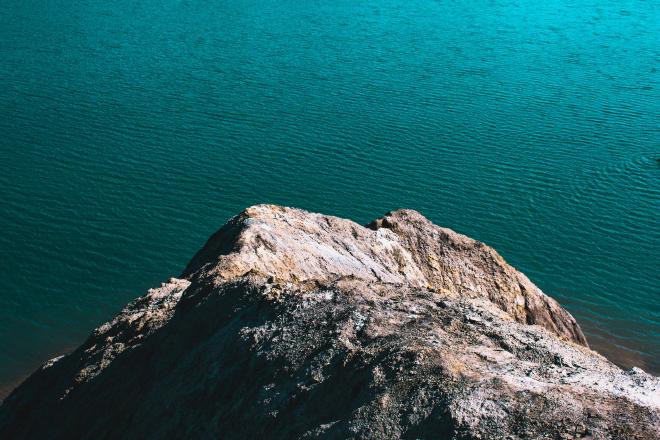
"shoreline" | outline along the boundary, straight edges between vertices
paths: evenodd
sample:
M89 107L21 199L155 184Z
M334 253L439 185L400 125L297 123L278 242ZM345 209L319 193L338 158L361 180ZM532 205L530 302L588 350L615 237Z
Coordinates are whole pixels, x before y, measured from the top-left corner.
M7 382L0 382L0 405L3 403L5 398L9 396L18 386L30 375L26 375L23 379L15 380Z
M617 341L612 339L611 335L605 335L595 329L580 325L583 329L588 328L587 339L591 349L604 357L608 360L624 370L628 370L634 367L640 368L649 374L660 377L660 367L656 368L646 362L644 357L641 353L617 344Z
M13 391L27 379L36 372L49 360L62 355L67 355L76 350L79 346L83 344L87 337L85 337L79 344L73 345L64 345L61 350L57 350L49 351L42 361L32 367L28 370L20 372L16 372L13 377L7 378L0 378L0 406L4 401L4 399L10 395Z

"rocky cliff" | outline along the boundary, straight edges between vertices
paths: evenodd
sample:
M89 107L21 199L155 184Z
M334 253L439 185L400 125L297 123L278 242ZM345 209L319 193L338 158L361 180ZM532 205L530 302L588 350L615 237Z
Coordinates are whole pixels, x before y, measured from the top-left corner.
M486 245L432 224L416 211L394 211L364 227L351 221L289 208L263 205L246 209L220 229L194 257L180 278L172 279L129 304L116 318L100 327L74 352L47 362L8 397L0 408L0 438L308 438L567 439L576 438L653 439L660 433L660 380L637 369L623 371L590 349L574 318Z

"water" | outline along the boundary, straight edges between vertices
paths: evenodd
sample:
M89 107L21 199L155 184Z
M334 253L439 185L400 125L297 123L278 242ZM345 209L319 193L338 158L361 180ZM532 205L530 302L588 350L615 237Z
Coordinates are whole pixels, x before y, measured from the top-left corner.
M0 214L0 384L10 384L50 357L79 344L92 328L111 317L130 299L182 270L189 258L226 219L252 203L273 202L352 218L364 223L396 207L416 208L435 222L490 243L579 319L593 346L625 367L636 365L660 374L660 53L660 8L656 1L536 0L451 1L407 0L354 1L220 0L64 1L4 0L0 5L0 181L3 205Z

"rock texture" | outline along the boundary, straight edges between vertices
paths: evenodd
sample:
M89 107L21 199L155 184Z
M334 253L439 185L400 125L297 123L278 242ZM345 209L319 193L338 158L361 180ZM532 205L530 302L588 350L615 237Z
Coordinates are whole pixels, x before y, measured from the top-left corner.
M250 271L272 276L283 281L297 282L311 280L326 281L349 275L366 281L402 284L431 289L445 296L489 299L519 322L541 325L565 339L586 345L586 339L572 316L530 282L528 278L507 264L496 251L480 242L433 224L415 210L401 210L392 212L364 227L348 220L276 206L255 206L248 209L231 220L215 234L189 264L184 273L188 277L195 275L217 285L225 280L240 277Z
M275 438L600 439L656 439L660 430L660 380L637 369L623 371L590 349L573 317L487 246L449 230L433 225L416 211L394 211L364 227L347 220L264 204L249 208L226 223L191 261L179 280L174 278L129 304L116 318L96 329L87 341L74 352L47 362L7 398L0 410L0 438Z

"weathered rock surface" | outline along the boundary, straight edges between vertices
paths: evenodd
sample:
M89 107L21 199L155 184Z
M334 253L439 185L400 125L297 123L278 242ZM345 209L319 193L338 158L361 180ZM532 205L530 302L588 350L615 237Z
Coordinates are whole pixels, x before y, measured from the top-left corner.
M351 276L368 281L404 284L432 289L446 296L488 298L518 321L542 326L564 338L586 345L584 336L572 316L530 282L528 278L507 264L496 251L482 243L448 229L434 225L419 213L411 210L399 210L373 222L365 228L349 220L288 208L262 205L249 208L231 220L212 237L186 268L183 276L190 276L196 273L215 284L241 276L250 271L273 276L281 280L296 282L308 280L328 281L343 276Z
M446 229L439 228L414 211L394 211L365 228L347 220L273 206L255 206L229 221L192 260L180 279L173 279L129 304L116 318L96 329L88 340L73 353L49 361L8 397L0 409L0 438L307 438L568 439L572 438L655 439L660 431L660 380L637 369L625 372L590 349L573 317L487 246Z

